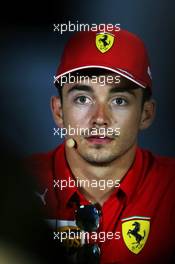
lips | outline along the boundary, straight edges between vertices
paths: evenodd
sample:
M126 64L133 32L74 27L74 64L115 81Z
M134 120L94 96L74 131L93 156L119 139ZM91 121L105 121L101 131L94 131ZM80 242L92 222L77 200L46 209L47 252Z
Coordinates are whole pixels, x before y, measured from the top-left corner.
M112 138L101 136L91 136L85 139L90 143L97 144L105 144L109 143L114 139Z

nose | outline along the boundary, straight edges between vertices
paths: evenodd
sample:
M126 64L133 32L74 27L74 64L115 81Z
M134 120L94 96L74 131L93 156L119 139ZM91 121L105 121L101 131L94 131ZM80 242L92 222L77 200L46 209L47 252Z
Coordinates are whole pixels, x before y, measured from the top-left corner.
M109 110L108 110L106 105L102 104L98 104L96 107L96 109L94 109L94 113L91 120L91 123L93 127L108 127L110 124L110 117Z

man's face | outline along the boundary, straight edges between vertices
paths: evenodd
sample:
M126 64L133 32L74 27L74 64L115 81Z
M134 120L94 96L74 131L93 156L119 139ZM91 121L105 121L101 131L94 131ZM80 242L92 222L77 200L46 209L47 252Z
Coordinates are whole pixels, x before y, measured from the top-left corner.
M122 155L136 143L142 115L142 92L141 88L137 89L130 89L130 82L124 78L121 78L120 84L111 84L101 85L98 83L87 82L70 84L65 84L62 91L62 99L63 126L68 129L68 127L89 129L90 132L95 129L97 130L102 128L106 130L110 128L110 131L115 131L120 127L120 135L118 136L110 133L103 138L100 138L101 135L97 136L85 135L77 135L71 136L76 140L77 146L77 151L80 156L88 162L97 164L110 162Z

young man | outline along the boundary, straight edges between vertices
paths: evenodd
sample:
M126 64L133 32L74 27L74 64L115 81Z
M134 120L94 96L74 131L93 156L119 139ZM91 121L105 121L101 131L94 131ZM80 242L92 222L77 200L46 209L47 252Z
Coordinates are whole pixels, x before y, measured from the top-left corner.
M65 131L75 131L65 135L65 142L49 153L34 155L32 159L32 172L39 180L40 189L37 194L40 199L48 221L53 226L55 242L62 240L64 246L68 248L67 254L73 263L120 263L124 264L133 263L173 263L174 237L174 224L175 220L174 203L175 179L174 175L175 161L170 158L154 156L151 152L139 148L137 142L138 135L140 131L149 127L153 120L155 112L155 101L151 98L152 90L152 85L150 68L148 56L143 42L136 36L124 30L102 33L90 31L76 33L69 41L65 48L63 56L55 78L55 83L58 89L59 95L51 98L51 107L56 125ZM81 234L87 230L86 236Z

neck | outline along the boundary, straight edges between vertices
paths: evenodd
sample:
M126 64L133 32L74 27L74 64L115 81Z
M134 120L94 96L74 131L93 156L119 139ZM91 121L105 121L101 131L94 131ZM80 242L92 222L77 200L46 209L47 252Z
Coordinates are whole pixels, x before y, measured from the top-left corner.
M79 190L84 195L86 199L93 203L97 203L101 205L101 206L114 190L118 186L115 186L117 182L121 182L121 181L129 169L133 162L135 157L136 148L136 144L135 144L123 154L115 159L115 160L107 164L100 164L96 165L88 162L81 157L75 148L70 148L66 147L66 155L67 161L72 172L76 180L82 183Z

